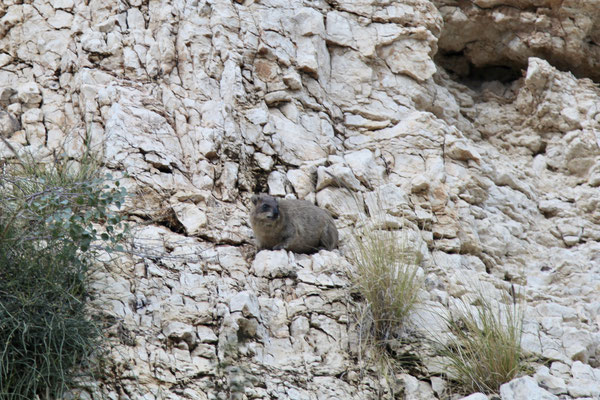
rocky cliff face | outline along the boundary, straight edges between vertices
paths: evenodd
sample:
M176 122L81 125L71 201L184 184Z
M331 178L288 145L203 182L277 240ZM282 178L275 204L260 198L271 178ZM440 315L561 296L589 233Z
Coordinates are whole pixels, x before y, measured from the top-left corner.
M384 1L305 1L274 0L235 2L224 0L35 1L5 0L0 7L0 134L17 148L43 157L58 148L76 160L89 144L133 194L127 208L134 225L132 252L97 274L97 305L112 320L110 353L102 377L82 384L82 399L361 399L400 396L416 399L445 398L441 381L426 375L400 374L397 387L357 360L357 329L349 294L348 236L365 207L335 183L342 181L362 201L379 195L390 220L412 232L412 243L423 251L428 290L423 295L426 304L444 307L470 290L467 281L479 279L493 299L515 284L527 301L523 347L541 361L535 375L515 381L502 394L502 399L600 398L600 133L599 61L599 12L592 2L572 0ZM247 216L250 194L260 191L308 199L331 211L341 232L342 249L310 256L265 251L255 255ZM0 143L1 157L11 157L10 151Z

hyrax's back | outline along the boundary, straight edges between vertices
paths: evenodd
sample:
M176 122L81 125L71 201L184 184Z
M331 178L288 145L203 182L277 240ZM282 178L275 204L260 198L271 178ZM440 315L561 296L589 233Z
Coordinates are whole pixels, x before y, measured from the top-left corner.
M338 246L338 233L333 220L329 213L307 201L302 200L284 199L280 199L279 204L281 212L287 223L293 227L292 239L286 249L290 251L302 253L307 253L316 251L320 248L324 248L328 250L332 250Z

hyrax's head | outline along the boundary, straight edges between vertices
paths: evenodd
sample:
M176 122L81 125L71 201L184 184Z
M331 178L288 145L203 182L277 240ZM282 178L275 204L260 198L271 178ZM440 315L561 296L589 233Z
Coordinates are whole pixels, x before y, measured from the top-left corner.
M278 220L280 213L278 202L276 198L266 194L260 194L252 196L251 200L255 207L252 213L255 220L263 224L272 224Z

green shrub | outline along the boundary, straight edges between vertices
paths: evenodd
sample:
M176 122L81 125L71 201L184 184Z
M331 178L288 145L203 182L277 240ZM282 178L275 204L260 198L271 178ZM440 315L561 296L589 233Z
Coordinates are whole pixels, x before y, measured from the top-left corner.
M63 157L57 157L51 165L38 163L31 157L21 158L18 163L4 165L4 170L0 177L0 399L34 399L37 395L42 399L59 398L71 386L74 372L98 347L101 336L99 326L89 315L86 309L88 294L88 273L98 249L114 249L124 236L125 228L117 212L127 193L116 181L109 184L100 176L98 163L89 154L79 163L70 162ZM102 224L105 231L97 231Z
M523 307L512 297L505 295L500 303L490 300L482 291L478 291L471 305L462 300L458 304L458 310L454 314L450 314L444 318L447 328L450 333L449 340L437 341L439 352L445 361L444 365L447 369L450 378L457 381L461 388L467 393L478 391L489 393L497 393L501 385L513 379L526 368L521 347L523 316Z
M419 300L418 293L422 286L422 279L418 272L421 254L408 246L407 239L400 236L401 232L383 229L376 229L374 224L368 224L365 228L357 230L351 245L352 260L355 268L354 279L354 284L366 304L366 308L361 317L362 332L370 342L378 344L397 337L404 325L407 317Z

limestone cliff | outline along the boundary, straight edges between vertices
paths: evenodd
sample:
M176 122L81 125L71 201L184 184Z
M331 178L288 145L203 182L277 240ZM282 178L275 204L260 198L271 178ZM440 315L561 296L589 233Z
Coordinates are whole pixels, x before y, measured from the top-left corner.
M349 296L347 238L364 205L357 206L330 176L337 177L361 199L383 193L385 211L413 231L413 244L424 251L423 267L427 280L426 304L443 307L469 290L466 280L479 278L495 299L514 283L528 301L523 348L545 363L532 378L518 380L502 399L600 398L600 90L594 81L600 79L600 14L593 2L573 0L380 1L200 0L4 0L0 6L0 134L17 148L43 157L60 148L76 160L88 142L132 194L126 211L134 225L132 251L96 275L97 305L115 323L110 329L112 347L101 379L82 383L82 399L353 399L390 398L399 391L372 369L357 362L357 332ZM255 256L247 215L251 194L261 191L307 199L333 212L341 235L341 251L304 255L264 251ZM406 399L444 398L443 385L429 375L399 375ZM0 142L0 158L12 155Z

